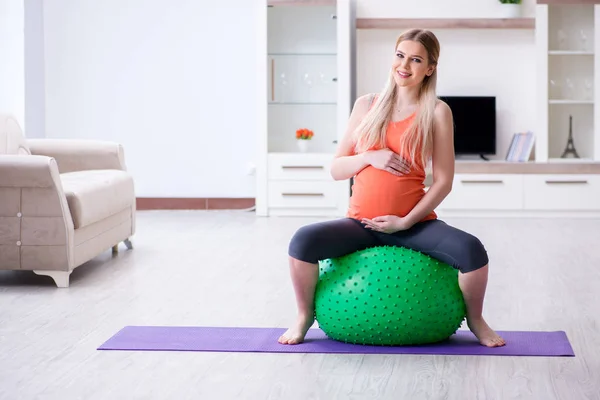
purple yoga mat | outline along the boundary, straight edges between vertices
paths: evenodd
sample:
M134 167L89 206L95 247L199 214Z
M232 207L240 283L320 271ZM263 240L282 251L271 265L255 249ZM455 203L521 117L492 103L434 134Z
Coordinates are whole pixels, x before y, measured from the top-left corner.
M359 354L410 354L455 355L510 356L574 356L573 350L564 331L547 332L501 331L497 332L508 342L505 346L497 348L488 348L479 344L475 337L470 331L460 330L446 341L434 344L415 346L371 346L347 344L329 339L320 329L310 329L303 343L296 345L280 345L276 339L284 332L284 328L197 327L139 326L126 326L98 348L98 350L163 351L242 352L295 353L336 353Z

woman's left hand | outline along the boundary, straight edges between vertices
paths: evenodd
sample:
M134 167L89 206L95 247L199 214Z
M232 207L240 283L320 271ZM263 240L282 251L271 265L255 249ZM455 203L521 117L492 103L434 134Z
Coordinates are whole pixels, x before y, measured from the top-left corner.
M410 222L404 217L400 217L393 215L382 216L376 217L372 219L364 218L361 220L363 224L365 224L367 228L384 233L390 234L395 232L409 229L411 226Z

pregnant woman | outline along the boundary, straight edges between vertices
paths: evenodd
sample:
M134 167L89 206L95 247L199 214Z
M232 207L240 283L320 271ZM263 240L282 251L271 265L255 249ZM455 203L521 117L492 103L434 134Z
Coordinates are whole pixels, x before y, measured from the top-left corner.
M298 309L297 321L277 340L283 344L300 344L314 321L314 294L319 275L318 260L338 257L373 246L404 246L431 256L450 265L459 270L459 283L467 308L467 325L483 345L491 347L503 346L506 342L488 326L482 314L488 275L488 253L479 239L438 219L434 210L450 192L454 174L453 118L449 106L438 99L436 92L437 66L440 48L437 38L429 30L413 29L402 34L397 40L387 85L380 94L358 97L350 116L346 135L341 142L331 168L332 177L338 181L355 177L348 213L345 218L302 226L292 238L289 247L290 270ZM432 165L433 183L427 192L424 187L425 167L429 161Z

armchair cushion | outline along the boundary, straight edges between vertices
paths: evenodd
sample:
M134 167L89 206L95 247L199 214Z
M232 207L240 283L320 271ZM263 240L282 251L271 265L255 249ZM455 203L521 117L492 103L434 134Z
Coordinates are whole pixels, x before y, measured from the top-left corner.
M43 139L28 139L27 143L32 154L46 156L54 158L57 162L60 173L64 173L88 170L107 170L111 169L122 170L126 170L123 147L118 143L107 141L103 141L79 139L54 139L47 138Z
M93 170L64 173L60 175L64 192L66 196L75 230L94 223L118 213L132 206L135 200L134 183L131 175L126 172L118 170Z
M23 136L19 124L13 116L8 114L0 114L0 155L30 155L31 153L26 140Z

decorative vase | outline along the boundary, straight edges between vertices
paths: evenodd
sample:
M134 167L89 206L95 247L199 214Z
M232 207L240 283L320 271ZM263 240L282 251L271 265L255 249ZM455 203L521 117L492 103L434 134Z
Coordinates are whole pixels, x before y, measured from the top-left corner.
M297 145L300 152L304 153L308 151L308 140L302 139L298 139L297 141Z
M505 3L506 4L501 4L501 18L520 18L521 16L521 4Z

